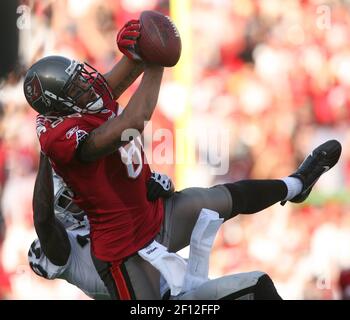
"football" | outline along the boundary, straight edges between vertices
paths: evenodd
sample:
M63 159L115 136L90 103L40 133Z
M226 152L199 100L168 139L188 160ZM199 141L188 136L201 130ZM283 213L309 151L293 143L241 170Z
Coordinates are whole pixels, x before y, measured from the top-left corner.
M137 42L139 52L144 61L166 67L173 67L178 61L181 54L181 39L178 31L175 25L168 16L166 16L156 11L151 11L143 11L140 16L140 35Z

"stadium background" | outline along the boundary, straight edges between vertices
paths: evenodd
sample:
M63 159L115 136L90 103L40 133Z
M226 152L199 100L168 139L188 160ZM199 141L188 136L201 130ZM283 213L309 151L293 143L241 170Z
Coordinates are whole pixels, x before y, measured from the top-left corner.
M254 216L240 216L224 224L216 239L210 263L210 276L215 277L227 274L256 270L266 271L274 281L282 297L286 299L341 299L347 291L350 297L350 277L346 272L350 265L350 214L349 210L350 156L348 149L350 135L349 122L350 90L350 1L284 0L190 0L159 1L155 0L38 0L28 1L1 1L3 6L11 2L12 12L1 11L15 27L1 33L1 70L4 74L0 87L0 184L1 206L0 299L88 299L83 293L63 280L48 281L38 277L31 272L27 263L27 250L36 236L33 227L31 202L33 187L37 169L39 148L35 132L35 114L26 104L22 91L23 76L26 69L36 60L45 55L59 54L87 61L103 73L121 56L114 42L117 31L129 19L137 17L142 10L157 10L172 16L178 26L183 42L183 53L177 68L166 70L156 111L153 120L153 128L188 129L191 134L184 141L188 144L186 165L154 164L154 169L167 173L176 181L177 190L187 186L203 186L249 178L277 178L289 175L312 148L329 138L336 138L343 143L343 153L340 163L320 180L307 202L301 205L274 206ZM210 166L200 166L197 162L196 140L200 132L213 125L230 131L229 173L222 175L211 175ZM120 102L124 106L138 84L134 84L123 96ZM18 58L15 64L9 59L5 59L6 49L12 50L7 57Z

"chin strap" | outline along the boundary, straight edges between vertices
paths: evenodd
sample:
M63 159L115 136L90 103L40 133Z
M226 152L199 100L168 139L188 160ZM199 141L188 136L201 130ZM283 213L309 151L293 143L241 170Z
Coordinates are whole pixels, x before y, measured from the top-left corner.
M98 97L95 101L88 103L84 109L82 109L83 111L81 112L91 114L97 113L101 111L103 107L103 101L102 97L98 96Z

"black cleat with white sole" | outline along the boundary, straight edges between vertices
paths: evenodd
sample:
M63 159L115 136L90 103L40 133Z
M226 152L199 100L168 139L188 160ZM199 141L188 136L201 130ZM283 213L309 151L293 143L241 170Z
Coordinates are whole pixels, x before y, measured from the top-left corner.
M296 196L289 201L296 203L303 202L309 195L313 187L320 177L337 163L339 159L341 154L342 148L341 144L336 140L330 140L315 148L312 152L302 163L294 173L289 177L295 177L301 180L303 184L302 192ZM287 202L282 200L281 205L283 205Z

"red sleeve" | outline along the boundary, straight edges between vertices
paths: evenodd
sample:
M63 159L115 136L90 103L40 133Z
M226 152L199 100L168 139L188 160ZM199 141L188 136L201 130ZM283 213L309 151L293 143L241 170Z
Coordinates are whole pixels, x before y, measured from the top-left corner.
M78 119L66 119L53 128L52 127L46 128L47 130L41 134L39 138L42 150L46 155L56 163L66 164L72 161L75 157L75 153L80 143L87 138L90 132L96 128L90 124L82 121L82 117Z

